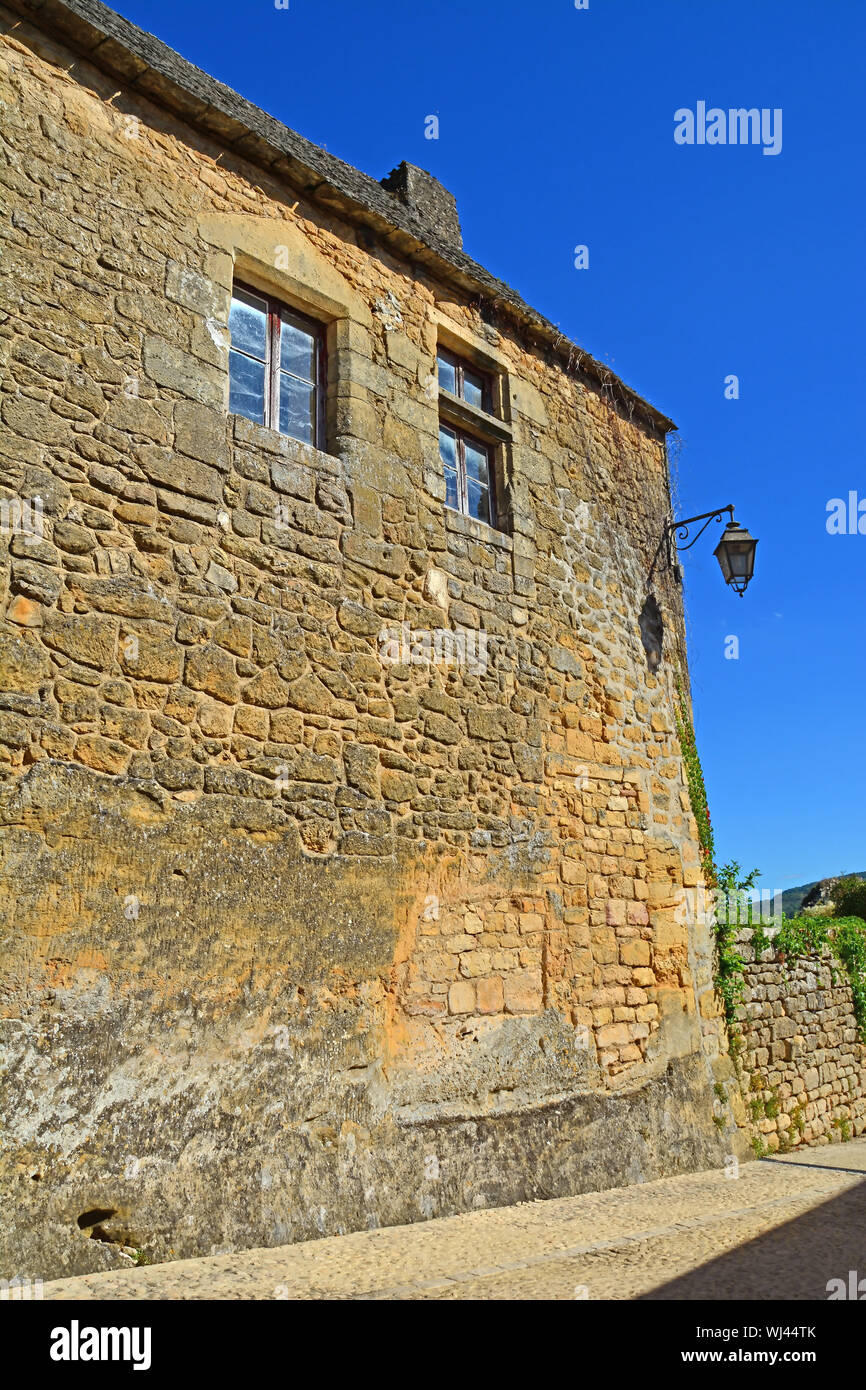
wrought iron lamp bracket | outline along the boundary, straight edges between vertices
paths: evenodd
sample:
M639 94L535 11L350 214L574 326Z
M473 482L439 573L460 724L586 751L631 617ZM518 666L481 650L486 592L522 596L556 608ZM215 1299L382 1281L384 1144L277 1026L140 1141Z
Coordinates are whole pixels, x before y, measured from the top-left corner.
M666 523L666 531L669 543L676 532L678 549L686 550L691 548L714 520L720 523L725 513L729 513L730 521L734 520L734 506L730 504L712 512L674 522ZM690 526L699 521L704 521L704 525L686 546L680 543L687 538L690 533Z
M704 533L714 520L721 524L723 517L727 512L732 522L734 518L734 507L732 503L715 510L677 521L666 522L647 580L647 587L651 590L653 578L660 555L664 549L669 569L674 565L674 549L689 550ZM685 546L681 542L688 538L692 526L701 521L705 523ZM673 541L676 535L676 547Z

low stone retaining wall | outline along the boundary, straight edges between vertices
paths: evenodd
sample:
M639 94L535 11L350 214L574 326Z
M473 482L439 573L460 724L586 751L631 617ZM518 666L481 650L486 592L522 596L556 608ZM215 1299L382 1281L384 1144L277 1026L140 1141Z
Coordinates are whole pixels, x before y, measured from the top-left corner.
M845 974L826 947L818 954L788 962L773 949L756 959L749 930L738 935L737 946L746 963L744 1001L739 1010L742 1045L738 1060L752 1135L770 1151L785 1151L803 1144L822 1144L847 1139L866 1131L866 1043L861 1041L854 1013L851 989Z

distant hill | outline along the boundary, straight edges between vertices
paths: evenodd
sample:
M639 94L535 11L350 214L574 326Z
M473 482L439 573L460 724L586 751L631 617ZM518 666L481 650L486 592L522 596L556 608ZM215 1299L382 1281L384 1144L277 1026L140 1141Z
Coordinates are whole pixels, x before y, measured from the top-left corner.
M784 890L782 894L782 910L786 917L793 917L800 913L806 900L814 898L815 902L810 902L808 906L816 906L829 900L832 895L829 891L830 887L838 881L840 874L832 877ZM844 876L853 876L866 879L866 870L862 871L852 871L851 875Z

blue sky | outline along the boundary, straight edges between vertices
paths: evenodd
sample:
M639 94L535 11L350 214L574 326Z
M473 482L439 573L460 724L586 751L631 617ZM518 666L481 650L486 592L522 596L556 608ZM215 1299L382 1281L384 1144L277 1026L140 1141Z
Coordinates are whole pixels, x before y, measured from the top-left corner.
M855 491L866 500L862 417L866 299L862 246L866 212L863 171L862 54L866 45L866 9L861 0L591 0L583 11L570 0L366 0L294 0L282 11L270 1L122 0L120 12L303 134L378 179L404 158L432 171L457 197L467 251L679 424L678 514L688 515L730 502L760 541L755 582L742 600L723 585L709 532L684 558L691 669L698 732L719 856L761 868L765 890L866 867L863 692L866 681L866 535L828 535L827 502ZM675 145L674 112L700 102L719 107L782 108L782 150L773 157L759 147ZM573 268L577 244L589 246L589 270ZM424 139L425 117L439 116L439 140ZM728 374L739 376L740 399L723 397ZM739 660L725 660L726 637L739 637Z

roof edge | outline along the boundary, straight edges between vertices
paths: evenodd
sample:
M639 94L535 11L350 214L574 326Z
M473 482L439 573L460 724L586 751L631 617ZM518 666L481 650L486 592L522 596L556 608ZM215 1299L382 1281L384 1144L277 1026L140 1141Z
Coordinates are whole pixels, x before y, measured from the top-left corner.
M663 435L677 428L674 423L524 301L516 292L464 253L431 233L408 207L375 180L295 132L180 55L163 42L130 22L98 0L2 0L3 6L69 46L93 64L242 157L293 183L315 202L376 233L402 258L419 261L440 278L508 313L524 327L532 330L565 362L566 370L590 376L609 400L640 416Z

